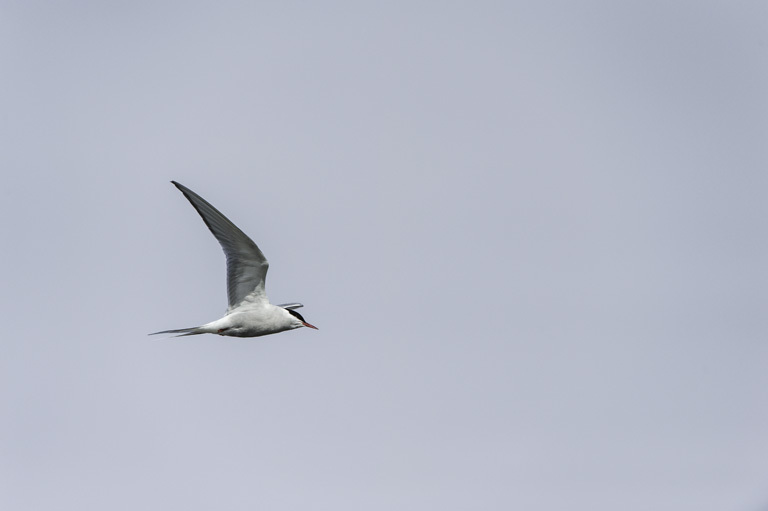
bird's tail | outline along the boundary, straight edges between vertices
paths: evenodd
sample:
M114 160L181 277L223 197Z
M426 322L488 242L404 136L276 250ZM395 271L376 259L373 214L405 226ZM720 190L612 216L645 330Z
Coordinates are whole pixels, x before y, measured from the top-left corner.
M192 335L197 335L207 333L207 331L199 327L193 327L191 328L177 329L161 331L148 334L148 335L169 334L180 334L173 337L189 336Z

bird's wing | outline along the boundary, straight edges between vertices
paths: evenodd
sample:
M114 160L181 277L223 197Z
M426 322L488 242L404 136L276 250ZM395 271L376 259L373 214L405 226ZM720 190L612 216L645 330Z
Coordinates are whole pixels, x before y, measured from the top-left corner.
M171 181L178 188L191 203L220 244L226 256L227 270L228 313L245 302L256 304L269 303L265 291L265 280L269 265L268 261L256 244L233 223L209 203L194 192L177 182Z
M303 307L303 304L299 303L287 303L285 304L278 304L278 307L281 307L285 309L292 310Z

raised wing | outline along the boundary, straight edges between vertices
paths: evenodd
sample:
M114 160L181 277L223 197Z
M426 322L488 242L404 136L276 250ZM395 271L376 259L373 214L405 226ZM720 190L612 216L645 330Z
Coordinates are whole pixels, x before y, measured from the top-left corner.
M191 203L220 244L226 256L227 270L228 313L244 302L263 303L269 303L265 291L265 280L269 265L268 261L257 245L234 224L215 208L194 192L177 182L171 181L184 195Z

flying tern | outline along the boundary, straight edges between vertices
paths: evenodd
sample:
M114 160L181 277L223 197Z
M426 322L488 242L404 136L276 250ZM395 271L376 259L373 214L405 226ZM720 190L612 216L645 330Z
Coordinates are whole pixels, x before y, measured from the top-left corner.
M318 329L305 321L295 309L302 307L300 303L274 305L269 302L265 290L265 280L269 264L263 253L254 242L233 223L204 199L186 187L175 181L171 181L191 203L220 244L226 256L227 268L228 309L224 317L197 327L160 331L149 335L164 334L178 334L184 336L211 333L225 336L246 337L256 337L304 327Z

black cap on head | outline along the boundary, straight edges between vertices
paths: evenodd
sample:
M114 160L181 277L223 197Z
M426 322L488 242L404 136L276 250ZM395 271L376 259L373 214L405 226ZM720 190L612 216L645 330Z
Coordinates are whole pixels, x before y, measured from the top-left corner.
M290 314L298 319L303 322L305 322L304 318L299 313L294 310L288 309L284 309Z

